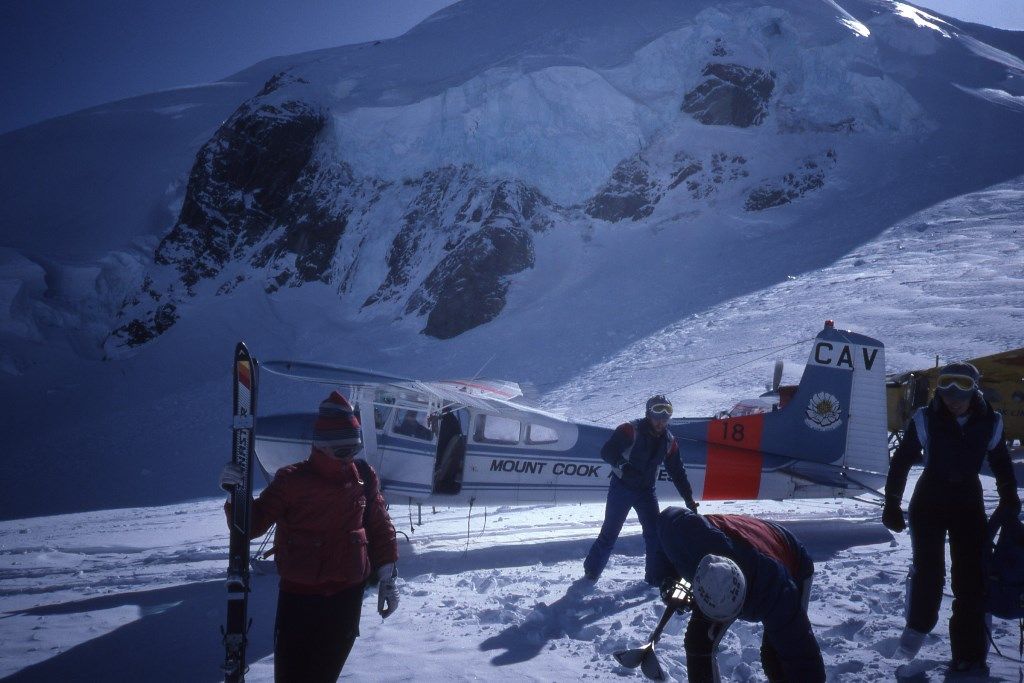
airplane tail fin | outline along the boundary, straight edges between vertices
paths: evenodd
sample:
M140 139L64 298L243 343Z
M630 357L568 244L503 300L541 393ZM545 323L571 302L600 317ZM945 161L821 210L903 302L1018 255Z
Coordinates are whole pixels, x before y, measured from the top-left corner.
M884 480L888 467L884 345L877 340L857 333L836 330L829 321L814 340L804 373L795 393L784 408L765 418L762 451L797 460L790 468L797 476L804 470L809 479L827 480L845 487L859 483L868 488L878 488ZM818 464L829 465L827 474Z

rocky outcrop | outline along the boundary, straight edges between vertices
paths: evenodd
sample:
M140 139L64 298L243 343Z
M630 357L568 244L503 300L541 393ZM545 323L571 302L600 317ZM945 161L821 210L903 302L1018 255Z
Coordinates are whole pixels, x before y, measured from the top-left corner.
M423 333L441 339L448 339L494 319L504 309L509 283L508 276L532 267L535 259L533 242L529 232L517 227L489 225L470 236L441 261L411 298L406 309L407 313L427 313L427 318Z
M719 152L712 154L705 168L705 164L699 161L693 161L693 171L684 177L680 177L675 184L685 181L685 185L692 198L696 200L708 199L717 193L722 186L731 181L735 181L750 175L745 167L747 162L746 157Z
M834 150L830 149L819 159L805 159L797 171L788 173L776 180L766 182L749 193L744 204L745 211L760 211L787 204L807 194L824 186L828 169L835 165L838 159Z
M674 155L670 168L657 170L652 169L642 155L638 154L618 164L614 170L611 179L583 207L586 214L594 218L611 222L626 220L638 221L650 216L658 203L670 191L684 183L695 199L702 199L714 192L712 183L721 184L726 174L738 177L736 170L725 171L726 166L746 163L744 158L736 156L730 161L728 156L723 154L712 155L709 163L710 173L705 173L705 163L684 152L679 152Z
M179 220L156 248L154 273L122 307L123 323L107 338L107 349L145 344L169 329L178 319L181 301L199 294L203 283L210 282L213 295L228 295L249 278L262 277L266 292L313 282L337 283L340 296L351 290L351 279L358 267L358 253L339 256L340 239L384 197L407 206L387 255L387 274L375 292L365 299L363 308L388 302L400 303L406 314L427 316L424 334L452 336L491 319L503 309L509 276L533 265L532 233L548 229L562 211L534 188L517 181L486 179L474 167L449 167L430 171L399 186L376 178L356 177L349 166L317 146L327 118L307 103L288 100L279 104L261 102L259 96L239 109L201 150L194 165ZM395 227L361 224L361 239ZM282 80L268 82L263 95L279 90Z
M134 346L148 342L166 331L178 318L176 299L193 295L199 282L216 278L230 261L252 260L254 247L265 242L272 231L281 224L293 225L296 212L301 212L302 200L296 200L296 189L309 166L317 138L326 123L326 115L306 102L291 99L280 103L262 102L259 96L241 106L201 149L192 168L181 212L173 229L162 239L155 252L154 263L171 268L178 277L165 279L159 286L160 296L169 299L162 304L146 306L138 299L126 301L120 316L131 318L112 332L108 344ZM317 221L321 227L300 237L286 230L283 239L284 247L294 250L303 262L318 262L344 228L344 223ZM159 290L151 276L142 290L151 295ZM227 293L238 282L222 284L216 293ZM263 91L275 90L274 78ZM308 268L301 273L309 277Z
M389 271L383 283L363 304L363 308L407 295L410 286L416 286L404 309L406 314L427 315L423 333L440 338L449 338L493 319L504 307L508 286L507 277L534 265L534 252L532 234L550 228L562 211L534 188L517 181L488 181L479 177L471 167L441 169L426 174L417 182L419 190L403 219L403 226L392 243L387 258Z
M191 172L184 202L176 225L157 247L155 258L157 264L172 265L179 271L181 282L189 289L200 280L215 277L228 261L244 255L245 251L265 238L272 227L287 216L289 198L312 156L315 142L325 123L325 116L304 102L289 101L279 105L254 103L243 105L201 150Z
M726 125L745 127L758 125L764 121L775 83L773 74L760 69L746 67L736 64L710 63L704 67L702 74L707 79L685 95L681 109L705 125Z
M653 179L646 162L638 155L617 164L610 180L585 206L585 212L592 217L611 222L616 222L627 218L635 221L649 216L664 192L657 180Z
M438 261L457 249L468 236L485 227L500 224L524 228L529 232L543 231L553 225L561 210L534 188L517 181L498 181L485 179L472 167L466 166L461 168L448 167L428 172L415 181L407 181L406 186L417 190L402 219L402 225L388 252L387 259L388 272L380 287L364 301L363 308L401 297L406 288L417 282L417 273L431 270Z

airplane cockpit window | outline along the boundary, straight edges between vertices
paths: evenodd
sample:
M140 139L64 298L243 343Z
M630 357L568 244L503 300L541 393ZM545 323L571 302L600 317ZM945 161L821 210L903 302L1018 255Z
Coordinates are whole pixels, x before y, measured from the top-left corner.
M433 440L433 433L427 425L427 412L411 410L400 410L393 427L392 431L396 434L429 441Z
M487 415L481 414L476 417L474 433L474 440L479 443L504 444L518 444L520 435L521 425L519 421L495 415Z
M551 444L558 442L558 435L557 431L546 426L532 423L528 424L526 442L529 445Z

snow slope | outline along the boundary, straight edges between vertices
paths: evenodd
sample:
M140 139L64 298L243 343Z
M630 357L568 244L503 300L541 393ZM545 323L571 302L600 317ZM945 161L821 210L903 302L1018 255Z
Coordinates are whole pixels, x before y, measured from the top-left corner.
M344 237L330 268L356 266L351 295L340 297L336 280L267 290L264 272L243 259L229 262L219 277L236 284L228 296L214 294L222 281L202 282L195 297L176 290L179 320L154 341L105 361L100 345L123 301L146 275L178 276L152 260L158 225L96 219L72 225L44 213L38 227L24 216L51 203L35 194L16 225L6 223L0 259L0 429L7 454L0 486L0 518L181 501L210 494L210 481L228 450L229 361L234 341L245 338L258 358L305 358L430 377L484 374L533 383L547 403L581 417L612 424L652 389L673 390L709 373L692 365L656 363L787 344L813 335L826 317L886 341L893 371L930 362L933 355L973 355L1019 345L1021 178L1024 166L1019 110L1020 36L961 27L893 2L734 4L649 2L627 12L619 3L516 5L474 0L448 8L399 39L312 54L290 72L309 82L288 81L266 98L302 97L331 114L330 134L318 138L318 152L349 163L354 173L392 183L440 164L472 166L486 181L527 183L569 205L556 225L532 234L534 266L507 277L507 298L499 316L444 342L421 334L422 317L403 308L430 268L413 268L396 301L361 307L387 271L387 256L408 200L403 190L373 206ZM705 64L716 59L774 71L777 91L760 124L748 126L701 124ZM672 394L688 411L708 412L759 386L769 371L752 366L717 387L688 389ZM648 200L647 215L595 217L578 204L597 188L595 206L612 206L623 197ZM305 389L267 380L263 406L273 410L316 401ZM187 130L201 137L228 106L228 97L190 122ZM701 171L670 188L677 152L701 163ZM761 210L744 208L756 191L773 188L789 202ZM195 93L175 93L159 103L169 117L206 110L181 108ZM944 278L951 268L978 262L987 269L970 280ZM637 168L650 180L637 190L628 171ZM443 251L436 235L418 255ZM693 113L680 114L680 102L690 93ZM124 188L126 206L146 204ZM914 284L925 271L946 279ZM20 177L19 164L4 163L5 172ZM131 160L113 167L131 177ZM27 142L18 159L33 159ZM131 100L110 111L133 111Z
M394 307L360 311L361 297L339 298L337 286L316 282L269 292L245 260L231 263L223 277L244 276L230 296L182 297L175 326L134 352L105 362L99 345L125 296L153 269L152 255L184 195L188 160L225 117L283 64L256 67L250 80L128 101L0 137L5 207L0 265L0 442L0 673L12 680L217 680L227 541L214 477L229 452L230 358L234 340L246 339L259 358L303 358L431 377L483 374L530 382L541 404L608 425L634 415L651 391L667 391L683 414L707 414L761 389L776 356L787 358L786 381L798 379L809 339L825 319L884 340L892 371L1024 345L1024 161L1020 102L1023 48L1021 35L958 25L893 2L730 4L650 2L627 14L617 3L508 3L472 0L453 6L397 40L314 55L301 68L333 123L320 151L391 182L445 164L463 164L540 188L569 205L558 228L536 233L534 266L512 277L502 314L445 342L419 333L423 321ZM360 680L618 680L635 675L614 665L612 651L643 642L661 613L653 594L637 585L642 559L637 525L632 520L605 577L591 590L574 583L601 516L600 506L489 509L424 511L424 525L409 529L416 512L393 500L392 513L413 543L402 543L403 604L383 625L367 599L362 633L345 676ZM708 503L705 511L749 511L786 522L810 545L819 568L810 614L833 681L891 680L909 541L878 526L876 507L850 501L753 503ZM759 128L700 124L695 115L675 116L685 93L699 90L704 62L720 45L736 63L777 68L779 94ZM256 579L250 680L272 680L273 577ZM359 257L364 295L384 273L388 245L405 205L393 197L352 237L388 233ZM758 680L758 628L740 624L726 638L722 663L731 680ZM264 377L262 410L270 412L312 405L320 390ZM122 127L138 134L100 164L96 144L81 166L66 156L100 129L113 136ZM605 208L638 196L651 211L635 219L595 218L580 204L589 197ZM673 621L659 649L670 676L682 679L681 619ZM770 182L791 201L762 211L744 209L750 194ZM680 149L703 164L693 183L669 188ZM164 147L149 131L169 131L166 167L140 165L132 154ZM936 663L947 658L944 617L922 654ZM993 636L1003 652L1015 652L1013 625L997 621ZM992 655L996 678L1010 679L1018 665ZM86 201L94 177L111 178L93 202ZM849 115L862 125L858 130L832 129ZM641 166L650 183L630 184Z
M582 559L596 535L603 511L601 505L476 510L424 510L420 525L415 510L395 501L390 512L409 540L400 542L401 602L398 612L384 623L376 614L373 593L365 599L361 632L342 680L488 681L645 680L614 662L612 652L643 644L663 610L655 591L642 584L643 544L635 518L629 520L606 572L596 586L580 581ZM215 681L223 655L218 630L224 616L227 541L219 499L190 504L77 514L0 523L0 676L10 681L94 681L130 678L157 681ZM910 549L906 533L893 538L878 522L878 507L852 501L808 501L775 503L707 503L707 512L746 512L783 522L808 545L817 567L809 614L824 655L829 681L891 681L897 662L891 659L903 623L900 608ZM272 630L277 577L257 575L250 603L252 625L247 681L273 681ZM760 626L737 621L723 642L719 659L725 681L763 681L759 658ZM671 680L686 680L682 641L686 617L674 617L658 646L659 658ZM936 663L948 660L946 619L951 605L947 591L939 626L926 641L920 658ZM994 640L1003 653L1015 653L1016 624L995 620ZM1010 680L1018 665L992 653L993 680ZM994 483L985 477L989 506L995 505Z

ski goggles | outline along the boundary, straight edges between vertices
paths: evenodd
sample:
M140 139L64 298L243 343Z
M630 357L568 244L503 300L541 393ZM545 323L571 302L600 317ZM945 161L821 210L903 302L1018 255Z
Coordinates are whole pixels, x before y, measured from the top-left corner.
M975 379L966 375L952 374L945 374L938 377L938 389L943 390L952 391L956 390L964 392L972 391L977 387Z
M323 451L337 458L342 459L350 458L360 453L363 449L363 443L357 443L354 444L325 441L320 441L313 444Z
M649 416L656 419L661 419L668 420L672 415L673 409L670 404L660 403L651 406L647 411Z

